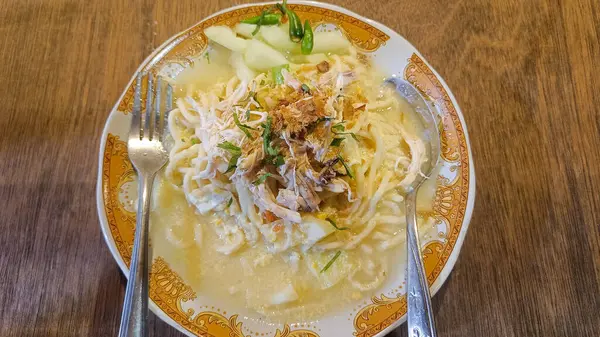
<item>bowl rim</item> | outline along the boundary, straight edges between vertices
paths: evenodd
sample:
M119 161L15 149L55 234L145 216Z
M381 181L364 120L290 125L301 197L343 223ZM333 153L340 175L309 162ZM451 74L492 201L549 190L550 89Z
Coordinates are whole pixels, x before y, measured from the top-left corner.
M467 149L469 168L469 185L467 202L460 232L449 257L435 281L430 287L431 297L435 296L447 279L452 271L460 254L464 240L468 231L474 207L476 195L476 177L469 135L462 111L452 92L446 82L432 66L421 55L411 42L394 30L377 21L370 19L341 6L312 0L289 1L290 4L303 4L328 9L349 15L359 20L367 23L391 36L404 40L430 69L445 89L455 109L464 133ZM241 4L222 9L205 17L189 27L173 35L152 51L140 64L125 87L123 91L110 111L103 127L99 149L98 177L96 187L96 205L99 218L99 224L105 242L124 276L128 279L129 269L119 252L108 227L108 221L103 201L102 173L104 152L111 122L115 117L119 104L134 81L135 75L149 65L154 59L163 57L169 50L167 46L179 38L186 32L203 22L224 13L243 8L268 5L277 3L280 1L268 1L264 2ZM150 299L148 308L159 318L179 331L189 336L195 336L166 314ZM382 337L402 324L406 321L406 314L386 328L377 333L374 337Z

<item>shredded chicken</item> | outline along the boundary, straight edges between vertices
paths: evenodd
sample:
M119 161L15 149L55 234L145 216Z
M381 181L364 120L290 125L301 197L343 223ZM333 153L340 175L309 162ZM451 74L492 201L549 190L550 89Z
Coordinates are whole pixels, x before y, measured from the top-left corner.
M260 184L257 186L252 186L251 189L253 196L255 204L259 206L260 209L270 211L278 217L291 222L296 223L301 223L301 217L299 213L290 209L281 206L275 202L275 199L271 191L264 184Z
M308 208L307 204L304 199L297 195L294 191L286 189L280 189L276 200L279 204L290 209L291 210L296 211L300 209L304 210Z

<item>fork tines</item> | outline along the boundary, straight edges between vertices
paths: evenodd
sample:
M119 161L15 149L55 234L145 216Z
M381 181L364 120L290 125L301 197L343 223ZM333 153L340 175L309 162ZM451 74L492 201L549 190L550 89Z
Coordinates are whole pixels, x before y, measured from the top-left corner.
M134 94L134 100L132 112L132 122L130 132L130 138L135 138L162 141L167 125L166 119L169 111L172 109L172 87L169 83L163 84L162 76L156 76L156 80L151 72L144 73L140 72L137 76ZM142 92L144 79L146 79L145 113L142 113ZM166 88L166 97L162 100L162 91Z

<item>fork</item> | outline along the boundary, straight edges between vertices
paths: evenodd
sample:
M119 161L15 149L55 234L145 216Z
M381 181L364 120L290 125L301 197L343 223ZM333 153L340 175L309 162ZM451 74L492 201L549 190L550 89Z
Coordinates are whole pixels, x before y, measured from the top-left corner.
M138 174L138 203L135 235L129 275L125 296L119 332L119 337L147 337L147 326L149 293L148 289L149 267L149 252L148 245L150 196L155 175L168 162L168 154L163 142L166 125L165 117L172 108L172 87L167 84L165 110L161 115L161 93L162 79L157 76L156 85L156 90L153 90L153 79L151 73L147 72L147 90L145 114L142 114L141 94L143 74L141 72L137 74L131 124L128 141L128 156Z

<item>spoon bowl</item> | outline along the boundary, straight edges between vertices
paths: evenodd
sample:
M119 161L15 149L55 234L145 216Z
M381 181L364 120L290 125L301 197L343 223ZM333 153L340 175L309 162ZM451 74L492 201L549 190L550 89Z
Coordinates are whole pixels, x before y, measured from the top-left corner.
M425 141L427 155L426 159L421 166L421 172L406 191L407 193L411 190L416 189L427 179L430 177L434 170L438 165L440 158L440 141L436 116L434 107L429 103L425 99L417 89L410 83L398 77L393 77L385 80L385 84L390 84L394 86L398 94L412 106L417 113L423 126L424 131L422 135Z

